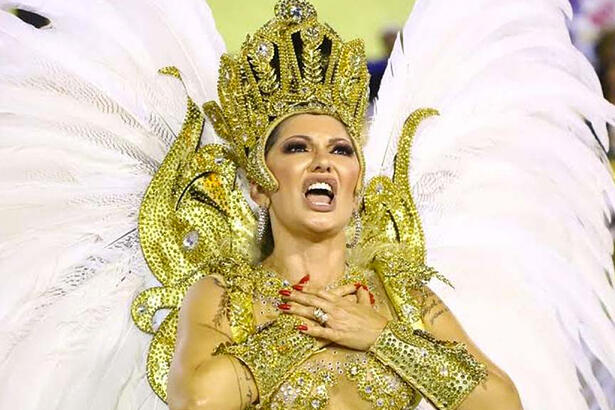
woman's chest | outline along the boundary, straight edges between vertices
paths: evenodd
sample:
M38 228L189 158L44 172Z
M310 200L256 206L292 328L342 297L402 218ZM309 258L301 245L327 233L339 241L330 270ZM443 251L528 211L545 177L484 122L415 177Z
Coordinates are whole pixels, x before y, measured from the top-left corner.
M413 409L420 399L418 393L402 380L397 374L366 352L358 352L333 345L315 354L292 370L272 397L270 405L271 409L368 409L372 408L391 409Z

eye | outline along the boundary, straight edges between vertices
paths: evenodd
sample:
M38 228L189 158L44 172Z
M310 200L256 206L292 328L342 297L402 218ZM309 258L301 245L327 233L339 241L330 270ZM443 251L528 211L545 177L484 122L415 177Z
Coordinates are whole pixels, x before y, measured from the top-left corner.
M306 152L307 150L307 145L305 142L297 141L291 141L289 142L283 146L283 152L285 153L289 153Z
M346 143L341 143L335 145L332 151L333 153L346 156L351 156L354 154L354 150L352 146L350 144Z

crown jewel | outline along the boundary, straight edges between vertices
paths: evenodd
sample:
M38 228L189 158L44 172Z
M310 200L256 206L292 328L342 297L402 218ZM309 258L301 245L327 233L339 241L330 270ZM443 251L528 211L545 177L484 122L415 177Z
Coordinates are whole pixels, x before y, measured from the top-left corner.
M218 86L219 107L213 100L205 104L204 109L214 126L218 135L227 140L237 161L246 172L249 179L269 191L277 190L277 182L265 164L265 150L266 138L277 124L291 115L305 112L326 114L336 117L345 125L356 149L362 172L364 167L361 136L367 104L369 79L363 42L356 39L345 44L330 26L318 22L315 7L305 0L281 0L274 6L275 17L246 39L237 55L224 54L221 59Z

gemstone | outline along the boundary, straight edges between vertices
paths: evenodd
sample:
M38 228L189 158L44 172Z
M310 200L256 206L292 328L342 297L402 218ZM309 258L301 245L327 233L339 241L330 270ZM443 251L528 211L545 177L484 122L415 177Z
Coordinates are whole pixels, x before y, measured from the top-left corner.
M297 384L300 386L303 385L304 381L303 377L299 377L297 380Z
M448 376L448 370L446 366L444 366L440 368L440 375L444 377Z
M384 404L384 400L381 398L380 398L376 400L376 404L378 407L382 407Z
M283 287L287 287L290 286L290 282L289 281L285 279L285 280L282 281L282 285Z
M373 390L371 386L367 385L369 386L366 386L364 390L367 394L371 394Z
M427 357L428 353L426 349L422 348L419 352L420 356L424 358Z
M196 246L198 242L199 238L199 234L196 230L192 230L185 236L182 243L184 248L188 250L193 250Z
M354 376L358 374L358 368L356 366L352 366L350 369L350 373L353 377Z
M146 306L142 304L139 304L136 309L138 314L144 314L147 310Z
M261 43L258 45L257 52L260 56L265 57L268 55L269 51L269 46L265 43Z
M410 304L403 304L401 308L404 314L407 315L412 315L415 311L416 310L415 307Z
M315 390L316 394L321 395L325 395L327 391L325 385L318 385Z
M382 184L380 183L378 184L377 184L376 188L376 192L380 194L381 193L383 192L384 188Z
M317 26L312 26L305 30L305 34L307 38L308 41L317 41L319 36L320 32Z
M220 165L224 162L224 159L221 157L216 157L214 160L215 164Z
M290 12L290 16L296 21L301 21L301 20L303 16L303 10L298 6L292 6L289 11Z

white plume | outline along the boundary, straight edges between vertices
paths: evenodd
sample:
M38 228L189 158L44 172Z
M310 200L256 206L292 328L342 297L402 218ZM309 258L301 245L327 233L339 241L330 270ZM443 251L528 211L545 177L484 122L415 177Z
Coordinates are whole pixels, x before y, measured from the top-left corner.
M145 378L146 351L151 337L137 329L130 317L130 305L135 295L152 284L153 278L142 257L136 232L138 211L143 194L181 126L186 108L186 91L178 80L158 74L157 69L175 64L180 70L189 93L198 104L215 98L219 57L225 49L208 6L202 1L169 2L154 0L138 0L83 2L73 0L0 2L0 274L4 284L0 289L0 408L39 409L150 409L167 407L154 395ZM9 12L15 7L38 13L50 20L51 25L37 30Z
M442 115L430 118L419 128L412 148L410 178L425 233L428 262L454 283L454 291L435 283L432 288L441 296L478 346L515 381L526 410L563 409L588 409L579 376L587 386L586 393L603 410L609 409L607 393L592 371L590 350L610 373L615 376L615 293L613 286L612 239L608 229L614 207L615 189L605 153L608 143L605 122L615 122L615 108L603 99L598 79L589 62L571 44L565 20L572 15L569 2L561 0L468 0L461 2L442 0L418 0L393 50L380 90L367 147L368 175L391 174L399 134L405 119L415 108L432 107Z

